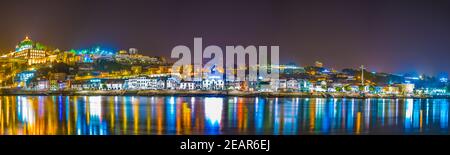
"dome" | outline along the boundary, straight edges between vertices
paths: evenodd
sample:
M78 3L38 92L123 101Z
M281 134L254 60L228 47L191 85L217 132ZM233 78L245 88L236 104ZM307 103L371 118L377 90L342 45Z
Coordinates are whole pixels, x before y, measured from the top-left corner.
M20 51L28 49L31 49L32 48L34 43L32 42L34 41L30 40L28 36L26 37L25 38L25 39L18 44L16 48L16 51Z
M29 39L28 35L24 40L19 43L19 46L24 45L33 45L33 41Z

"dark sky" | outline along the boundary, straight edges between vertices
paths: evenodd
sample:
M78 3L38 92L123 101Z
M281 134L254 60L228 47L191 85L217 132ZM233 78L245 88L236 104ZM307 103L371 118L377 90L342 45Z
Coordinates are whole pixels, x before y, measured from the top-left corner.
M400 73L415 71L421 73L450 72L450 1L446 0L311 0L282 1L260 0L247 1L243 0L192 0L163 0L159 1L145 0L30 0L1 0L0 5L0 51L4 52L12 49L27 34L34 40L63 49L80 48L99 44L118 49L138 48L142 54L169 56L172 48L179 44L188 45L192 50L193 37L203 37L203 45L215 44L223 47L227 45L279 45L282 63L295 62L301 65L311 64L316 60L324 62L325 66L339 69L358 66L364 63L370 70Z

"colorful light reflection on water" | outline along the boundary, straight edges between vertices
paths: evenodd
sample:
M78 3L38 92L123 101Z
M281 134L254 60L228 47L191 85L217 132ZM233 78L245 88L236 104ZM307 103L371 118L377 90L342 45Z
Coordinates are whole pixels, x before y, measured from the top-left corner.
M1 96L0 101L0 133L4 135L116 135L139 134L172 134L193 135L244 134L273 135L284 134L288 135L309 134L450 134L449 125L449 100L445 99L331 99L309 98L250 98L228 97L176 97L172 96L164 97L114 96Z

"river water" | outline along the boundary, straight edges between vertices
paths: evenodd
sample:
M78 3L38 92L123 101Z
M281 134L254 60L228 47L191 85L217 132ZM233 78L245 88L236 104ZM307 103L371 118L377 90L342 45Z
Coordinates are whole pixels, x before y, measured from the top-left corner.
M393 134L397 135L410 134L450 134L449 125L449 99L344 99L302 98L262 98L218 97L186 97L164 96L154 97L132 96L0 96L0 134L7 135L144 135L252 135L286 135L373 134Z

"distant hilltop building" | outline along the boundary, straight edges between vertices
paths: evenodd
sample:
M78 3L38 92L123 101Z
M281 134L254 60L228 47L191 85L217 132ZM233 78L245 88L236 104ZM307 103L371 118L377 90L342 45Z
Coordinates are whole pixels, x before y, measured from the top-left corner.
M138 49L134 48L130 48L129 51L130 56L131 55L135 55L138 54Z
M121 50L117 53L120 55L128 55L128 51L124 50Z
M138 49L136 48L129 48L129 50L128 51L124 50L121 50L117 53L120 55L137 55L138 53Z

